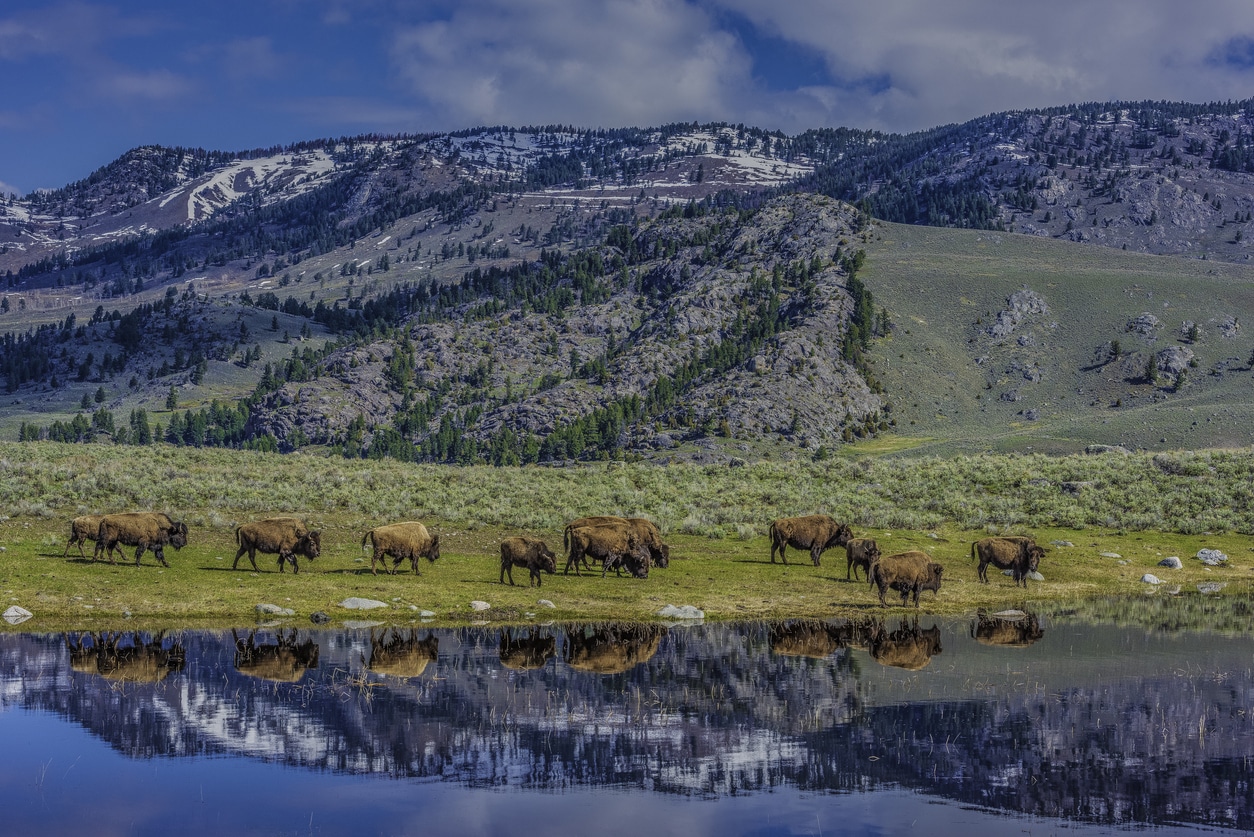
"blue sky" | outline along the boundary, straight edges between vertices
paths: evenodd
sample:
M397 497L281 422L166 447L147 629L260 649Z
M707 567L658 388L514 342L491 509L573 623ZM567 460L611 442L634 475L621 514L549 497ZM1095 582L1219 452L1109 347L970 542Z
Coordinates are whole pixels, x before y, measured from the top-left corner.
M1224 100L1254 97L1254 5L1245 0L1056 0L1049 4L993 0L382 0L46 1L5 0L0 6L0 193L57 187L82 178L136 145L157 144L240 150L329 136L452 130L480 125L568 124L591 127L644 126L688 120L741 122L795 134L810 127L844 126L908 132L1001 110L1113 99Z

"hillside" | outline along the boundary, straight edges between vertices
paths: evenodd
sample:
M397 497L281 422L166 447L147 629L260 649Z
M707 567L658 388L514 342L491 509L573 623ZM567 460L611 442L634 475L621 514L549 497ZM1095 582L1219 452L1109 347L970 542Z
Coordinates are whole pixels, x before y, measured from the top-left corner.
M680 124L653 129L488 128L442 135L352 138L231 154L191 149L139 148L74 185L0 204L1 331L0 434L10 437L139 442L155 437L182 444L317 450L422 461L507 463L635 456L657 461L824 457L853 442L892 433L873 448L1077 450L1094 443L1156 448L1242 444L1250 355L1240 324L1248 283L1245 227L1254 210L1245 104L1118 103L1001 114L906 136L829 129L790 137L740 126Z

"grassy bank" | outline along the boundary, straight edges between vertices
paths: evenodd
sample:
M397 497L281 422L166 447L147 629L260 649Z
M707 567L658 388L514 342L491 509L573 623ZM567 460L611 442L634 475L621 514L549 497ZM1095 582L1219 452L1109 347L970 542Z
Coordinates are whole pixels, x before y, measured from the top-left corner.
M981 456L947 459L857 459L742 467L455 468L172 448L0 444L0 497L8 514L0 523L0 587L6 602L36 612L35 628L108 626L130 618L137 625L247 624L261 601L292 608L300 621L320 609L339 619L365 618L404 622L433 611L437 623L466 621L521 622L552 619L648 619L666 604L693 604L715 619L848 615L880 607L865 583L847 583L843 550L831 550L817 569L797 552L788 567L769 563L768 521L781 516L824 511L852 523L857 534L877 538L885 552L921 548L945 566L945 584L939 596L923 595L924 612L956 614L983 608L1037 608L1113 596L1197 595L1197 585L1219 581L1223 598L1249 596L1254 564L1250 539L1254 454L1247 451L1061 457ZM499 584L498 541L509 534L535 534L560 549L562 524L589 512L648 516L660 523L676 559L646 580L546 575L543 590ZM140 568L62 557L70 518L77 514L148 508L167 511L192 527L189 547L168 553L171 569L158 568L150 553ZM323 530L324 555L298 576L277 573L272 555L232 571L234 524L277 513L296 513ZM361 536L371 526L402 519L422 519L442 534L442 559L421 567L422 575L372 576ZM1073 546L1052 546L1040 569L1046 580L1023 591L998 574L990 585L978 584L969 544L988 533L1031 532L1040 542L1067 541ZM388 610L354 613L336 604L350 595L387 601ZM1232 556L1225 567L1207 568L1192 557L1205 546ZM1185 562L1182 571L1157 567L1158 561L1174 554ZM1149 571L1168 583L1155 587L1139 581ZM471 600L487 601L492 609L475 613Z

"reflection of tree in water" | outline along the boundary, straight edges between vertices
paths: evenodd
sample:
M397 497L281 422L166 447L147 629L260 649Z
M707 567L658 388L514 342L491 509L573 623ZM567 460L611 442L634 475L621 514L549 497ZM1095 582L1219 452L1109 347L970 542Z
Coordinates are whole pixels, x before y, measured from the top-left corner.
M366 680L375 649L367 632L303 632L288 645L315 644L321 656L300 682L262 680L236 671L237 644L231 635L190 633L158 642L164 649L183 648L186 663L159 680L114 683L90 668L94 638L20 635L0 636L0 672L24 672L18 680L6 679L0 701L62 713L134 757L235 753L321 769L382 775L436 777L480 786L506 783L539 789L611 784L670 793L718 795L789 785L807 790L858 790L894 784L999 809L1109 823L1187 821L1248 828L1254 825L1254 768L1245 760L1254 732L1246 696L1254 692L1254 675L1246 667L1219 678L1178 677L1173 673L1003 694L975 689L913 699L906 689L884 696L890 682L922 683L933 674L867 665L875 635L929 634L936 628L832 621L644 630L634 626L539 627L515 632L471 628L428 633L437 643L418 678ZM584 657L582 649L617 640L615 672L591 676L566 663ZM981 649L964 626L945 635L947 664L961 664L953 643ZM822 657L799 652L829 643L840 646ZM278 635L255 638L256 647L280 645ZM1205 718L1205 741L1197 739L1199 718Z

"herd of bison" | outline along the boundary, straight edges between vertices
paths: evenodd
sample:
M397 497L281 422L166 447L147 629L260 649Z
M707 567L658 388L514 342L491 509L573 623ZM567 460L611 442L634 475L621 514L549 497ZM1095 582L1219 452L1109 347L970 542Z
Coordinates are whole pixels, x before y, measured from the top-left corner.
M883 556L874 538L854 538L851 528L824 514L775 519L769 526L771 563L787 563L786 548L808 550L813 564L819 567L823 551L844 546L847 559L847 578L857 579L860 568L884 605L887 590L899 592L903 607L912 596L916 609L921 590L940 591L943 568L918 549ZM564 528L563 545L567 552L563 574L590 568L593 561L601 563L603 578L610 569L646 579L651 566L668 567L670 554L657 526L645 518L598 516L574 520ZM163 554L166 544L179 549L188 543L187 525L158 512L130 512L97 516L82 516L72 519L70 538L62 557L76 544L85 560L84 541L95 541L94 561L104 555L115 564L114 552L125 557L122 546L134 546L136 566L146 550L151 550L161 566L169 566ZM236 526L234 533L238 549L231 568L235 570L244 554L256 572L256 552L277 555L280 573L290 564L294 573L299 571L298 558L316 559L321 553L321 534L296 517L275 517ZM391 574L407 559L417 575L421 557L433 563L440 555L439 537L418 521L377 526L365 533L360 546L371 545L371 572L377 574L378 565ZM1036 571L1045 551L1029 537L987 537L972 544L972 559L978 559L977 577L986 584L988 565L1010 572L1016 585L1027 586L1027 579ZM527 569L531 586L542 585L542 573L555 574L558 558L542 539L525 536L506 537L500 545L500 582L514 584L513 568Z

